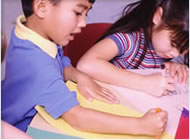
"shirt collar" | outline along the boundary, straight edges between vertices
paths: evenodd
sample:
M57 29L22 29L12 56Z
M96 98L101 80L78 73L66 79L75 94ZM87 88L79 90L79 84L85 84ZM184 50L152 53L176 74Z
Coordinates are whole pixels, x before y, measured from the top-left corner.
M26 18L22 15L17 18L17 22L16 26L15 31L16 36L22 39L31 41L32 42L38 46L38 47L50 56L54 58L56 57L58 49L57 51L57 45L49 40L46 39L37 33L28 28L21 23L26 22Z

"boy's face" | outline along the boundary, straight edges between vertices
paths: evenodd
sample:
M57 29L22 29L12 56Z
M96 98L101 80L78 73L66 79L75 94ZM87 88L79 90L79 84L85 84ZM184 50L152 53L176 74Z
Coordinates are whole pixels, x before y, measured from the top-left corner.
M74 39L74 35L81 32L81 28L85 27L86 26L86 22L85 18L87 13L91 7L93 5L87 0L62 0L61 2L56 5L51 4L53 3L48 2L46 10L45 17L43 21L43 25L44 37L50 40L51 40L57 44L64 46L68 44L69 42L70 41Z

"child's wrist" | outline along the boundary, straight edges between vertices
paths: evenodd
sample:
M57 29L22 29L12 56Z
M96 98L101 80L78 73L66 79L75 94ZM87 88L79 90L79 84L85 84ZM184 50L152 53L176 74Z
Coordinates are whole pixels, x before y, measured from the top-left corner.
M140 88L138 89L144 92L148 91L147 90L147 83L148 79L147 75L140 75L139 82L140 80L139 85L138 87Z
M77 83L80 81L84 81L82 80L87 78L87 75L80 71L78 71L75 77Z
M138 118L136 118L134 125L135 126L134 130L135 128L134 133L134 135L138 135L143 134L142 129L143 128L142 125L143 120L142 122L142 117Z
M143 115L142 117L139 117L137 123L138 123L137 126L137 130L136 128L137 134L138 135L142 135L146 134L145 131L145 127L146 125L144 121L146 120L143 119Z

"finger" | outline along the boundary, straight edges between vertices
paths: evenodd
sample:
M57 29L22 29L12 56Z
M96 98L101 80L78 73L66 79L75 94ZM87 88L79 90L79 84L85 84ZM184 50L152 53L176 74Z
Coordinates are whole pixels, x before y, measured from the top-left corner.
M165 69L170 69L170 63L166 63L168 62L164 63Z
M187 66L184 66L183 69L184 74L183 81L181 82L186 83L187 80L189 75L189 70Z
M163 120L167 121L168 117L168 113L166 111L162 111L161 113L160 111L160 115L162 119Z
M188 77L188 71L186 70L188 70L185 65L182 69L183 73L183 78L181 82L184 83L185 83Z
M161 127L161 131L160 129L162 135L162 133L163 133L165 129L165 124L162 129Z
M172 84L168 84L166 87L167 90L170 91L175 91L176 89L174 85Z
M111 97L109 98L113 98L111 99L117 102L119 102L119 99L111 92L107 89L105 88L101 88L101 92L105 95Z
M108 95L109 96L114 99L118 98L110 91L106 88L101 88L101 92Z
M82 94L84 98L88 100L90 103L92 100L92 98L90 94L89 94L87 89L83 89L85 90L82 90Z
M188 80L189 78L189 68L188 67L184 68L186 69L186 73L187 75L185 80L185 84Z
M95 89L99 89L96 91L96 94L92 94L95 96L100 95L105 98L106 98L114 103L119 103L119 101L115 95L109 90L108 89L103 87L100 87Z
M185 66L186 71L189 75L189 67Z
M164 90L163 95L168 95L168 90Z
M147 111L151 113L156 113L156 108L151 108L151 109Z
M101 95L101 98L105 98L103 99L108 100L112 102L113 103L118 103L120 101L116 99L118 98L115 97L114 99L111 95L110 97L110 94L106 93L106 94L100 91L99 92L99 93L94 96Z
M177 68L175 67L173 66L175 65L171 66L170 71L170 75L171 77L175 77L175 76L177 73Z
M184 69L181 67L182 68L178 68L177 73L177 79L179 83L182 83L184 77L184 73L185 73Z
M99 94L100 95L95 94L94 97L95 98L98 100L111 104L114 104L115 102L115 101L111 99L113 98L103 96Z
M172 77L167 77L167 81L169 84L173 84L175 81L176 80Z
M87 92L91 95L91 97L96 99L102 101L112 104L115 102L111 99L109 98L107 98L103 96L99 93L97 93L97 94L87 88L87 90L86 88Z
M168 70L166 67L165 71L165 75L168 76L169 76L171 72L169 68Z
M169 118L165 118L163 119L164 123L167 123L168 119Z

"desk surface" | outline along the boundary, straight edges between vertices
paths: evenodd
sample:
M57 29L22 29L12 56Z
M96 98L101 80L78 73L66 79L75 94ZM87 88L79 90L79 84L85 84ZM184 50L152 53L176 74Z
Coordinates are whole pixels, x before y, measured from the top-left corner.
M169 112L169 117L168 124L166 128L166 130L170 135L174 137L176 133L177 128L181 113L174 105L175 104L176 106L176 98L180 99L179 98L179 96L182 100L182 102L184 102L187 104L189 104L189 94L187 95L177 95L177 97L163 97L163 99L161 99L154 97L150 96L139 91L136 91L125 88L113 86L114 85L103 84L105 83L97 82L101 85L107 88L113 92L120 100L120 103L126 106L131 107L137 111L143 113L145 112L149 109L153 107L159 107L163 108ZM36 128L60 134L64 134L62 132L54 128L47 123L38 113L33 119L30 125L30 127ZM147 107L146 105L142 105L136 100L134 100L134 95L136 99L146 100ZM146 72L141 70L141 72L142 72L146 74L154 72L158 72L158 70L150 71L151 70L147 71L146 69ZM171 102L170 106L169 104L168 106L168 102Z

